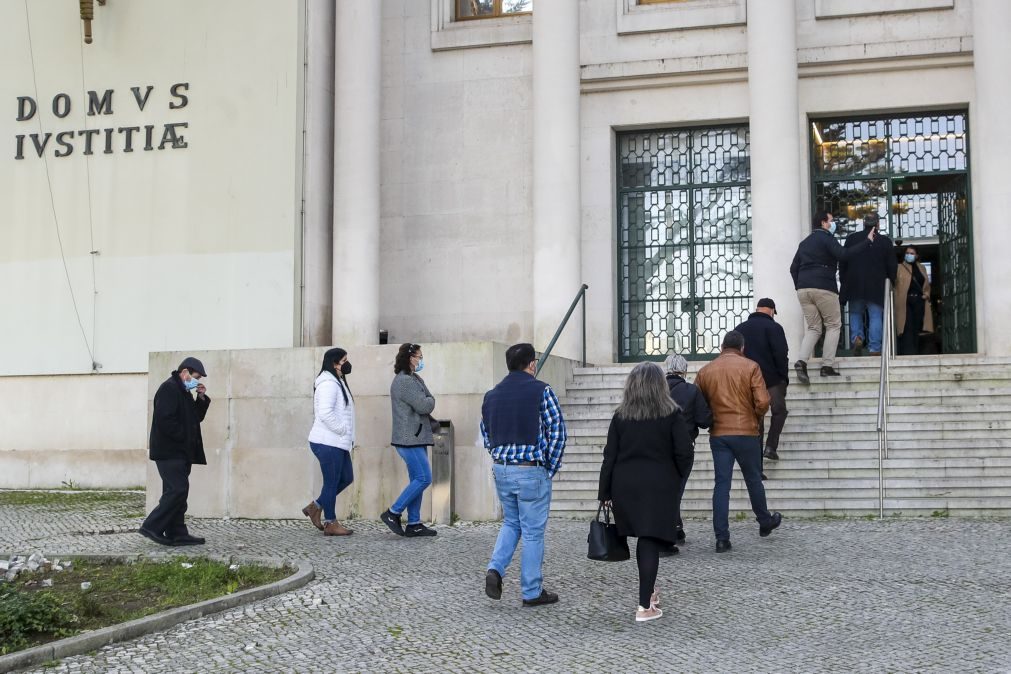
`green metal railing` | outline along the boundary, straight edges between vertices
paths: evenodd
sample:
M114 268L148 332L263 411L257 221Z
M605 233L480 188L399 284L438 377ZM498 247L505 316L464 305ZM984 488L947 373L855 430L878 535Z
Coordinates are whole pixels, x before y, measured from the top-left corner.
M585 294L588 289L588 285L584 283L577 292L569 308L550 341L548 346L539 358L535 373L535 377L538 374L547 361L552 350L568 322L578 303L582 300L582 342L581 363L585 368L586 362L586 311Z

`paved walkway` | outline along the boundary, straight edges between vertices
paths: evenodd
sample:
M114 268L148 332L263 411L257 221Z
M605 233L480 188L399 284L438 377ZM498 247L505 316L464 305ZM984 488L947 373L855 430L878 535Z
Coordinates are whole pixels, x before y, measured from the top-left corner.
M63 661L45 672L464 672L791 671L1011 671L1011 520L797 520L793 519L767 539L759 539L754 523L732 523L733 552L715 555L708 522L689 522L689 541L680 556L662 560L659 585L664 596L665 618L652 623L635 625L636 577L634 563L605 564L585 560L586 523L553 519L548 532L547 586L561 595L561 603L550 607L522 608L514 571L507 575L503 600L495 603L483 595L483 571L498 528L492 523L443 528L436 539L400 539L373 522L354 522L354 537L326 540L305 522L197 520L191 529L208 538L207 552L308 558L317 569L317 580L299 591L184 624L167 631ZM143 502L131 494L120 502L92 504L85 509L0 505L0 550L49 553L154 551L158 547L132 532Z

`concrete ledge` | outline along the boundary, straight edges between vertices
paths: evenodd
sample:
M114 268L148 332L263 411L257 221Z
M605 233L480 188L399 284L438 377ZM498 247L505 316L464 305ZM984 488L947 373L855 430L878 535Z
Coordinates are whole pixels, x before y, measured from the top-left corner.
M305 586L314 578L314 569L307 561L287 562L277 559L270 559L206 555L201 558L229 563L252 564L275 567L293 565L296 570L292 575L273 583L245 590L221 597L168 610L131 621L88 632L0 657L0 672L29 667L46 662L86 653L113 643L129 640L154 632L163 631L180 623L268 598ZM180 555L155 554L114 555L74 554L53 554L46 556L94 561L128 562L134 560L166 561Z

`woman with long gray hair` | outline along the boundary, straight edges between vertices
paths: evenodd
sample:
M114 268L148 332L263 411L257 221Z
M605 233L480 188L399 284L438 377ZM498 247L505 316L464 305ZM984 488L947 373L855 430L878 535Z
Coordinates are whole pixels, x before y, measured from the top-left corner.
M662 617L659 593L656 588L660 551L674 544L676 538L677 494L683 478L690 470L692 458L692 441L689 428L669 393L663 370L653 362L637 364L626 380L622 401L611 420L600 475L598 497L601 503L611 505L619 535L637 537L636 556L639 574L639 600L635 618L638 623Z

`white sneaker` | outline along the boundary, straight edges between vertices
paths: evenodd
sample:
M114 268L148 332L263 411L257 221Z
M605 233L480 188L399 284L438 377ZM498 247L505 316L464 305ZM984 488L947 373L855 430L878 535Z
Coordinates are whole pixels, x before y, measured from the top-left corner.
M647 609L640 606L637 609L635 618L636 622L645 622L657 619L663 616L663 612L660 608L653 606Z

